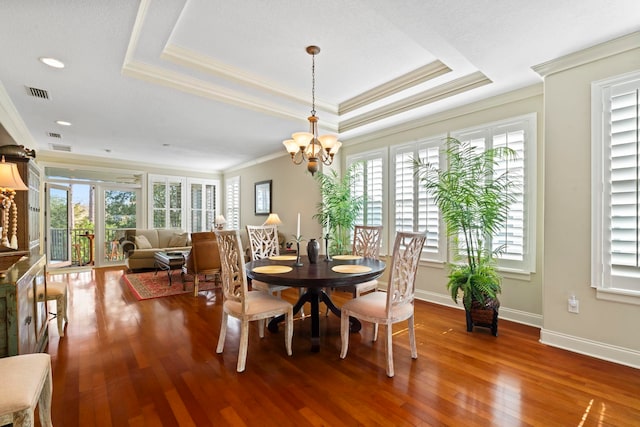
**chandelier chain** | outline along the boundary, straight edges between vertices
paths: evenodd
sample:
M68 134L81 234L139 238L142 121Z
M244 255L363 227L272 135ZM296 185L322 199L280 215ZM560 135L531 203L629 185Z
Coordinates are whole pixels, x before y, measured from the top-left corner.
M312 57L312 108L311 112L314 117L316 112L315 107L315 54L313 54Z

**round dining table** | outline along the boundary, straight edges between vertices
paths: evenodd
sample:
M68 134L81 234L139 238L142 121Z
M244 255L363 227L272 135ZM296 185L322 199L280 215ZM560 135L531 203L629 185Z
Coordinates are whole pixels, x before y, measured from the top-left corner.
M311 304L311 352L318 352L320 347L319 306L320 301L324 302L332 313L340 317L340 310L332 301L329 294L325 292L325 288L335 288L352 286L356 284L376 279L384 272L385 262L375 259L347 255L341 256L337 255L327 262L323 256L314 264L303 258L301 266L296 264L296 256L277 256L253 261L246 263L246 273L248 278L270 284L302 288L305 290L293 307L294 314L298 312L307 301ZM278 323L284 320L284 316L279 316L269 321L268 328L271 332L278 332ZM350 318L350 331L355 332L360 330L361 324L356 318Z

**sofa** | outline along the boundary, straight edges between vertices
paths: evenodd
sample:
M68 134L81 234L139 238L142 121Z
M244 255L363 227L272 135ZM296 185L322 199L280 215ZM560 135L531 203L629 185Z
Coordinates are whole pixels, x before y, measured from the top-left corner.
M190 251L191 247L191 243L189 234L179 229L130 229L125 231L125 235L121 244L125 260L125 264L130 271L148 269L152 269L156 266L154 256L156 252L163 251Z

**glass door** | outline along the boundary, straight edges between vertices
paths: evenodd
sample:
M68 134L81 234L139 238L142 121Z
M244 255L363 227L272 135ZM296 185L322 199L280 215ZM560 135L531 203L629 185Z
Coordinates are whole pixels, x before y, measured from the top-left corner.
M59 267L70 266L72 261L71 250L71 231L73 227L71 187L67 185L48 183L46 185L46 203L45 205L47 210L46 221L47 238L46 239L46 253L49 267Z
M140 222L141 205L140 207L141 193L139 186L112 185L101 184L96 186L96 201L98 219L96 223L96 231L94 253L96 264L100 266L115 264L121 264L124 260L121 245L126 229L135 229Z

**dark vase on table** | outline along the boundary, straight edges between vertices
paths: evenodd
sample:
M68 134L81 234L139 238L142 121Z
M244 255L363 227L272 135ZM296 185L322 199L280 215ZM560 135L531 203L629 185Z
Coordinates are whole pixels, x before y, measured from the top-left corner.
M315 239L310 239L307 246L307 253L309 260L310 263L313 264L317 263L319 252L319 242Z

